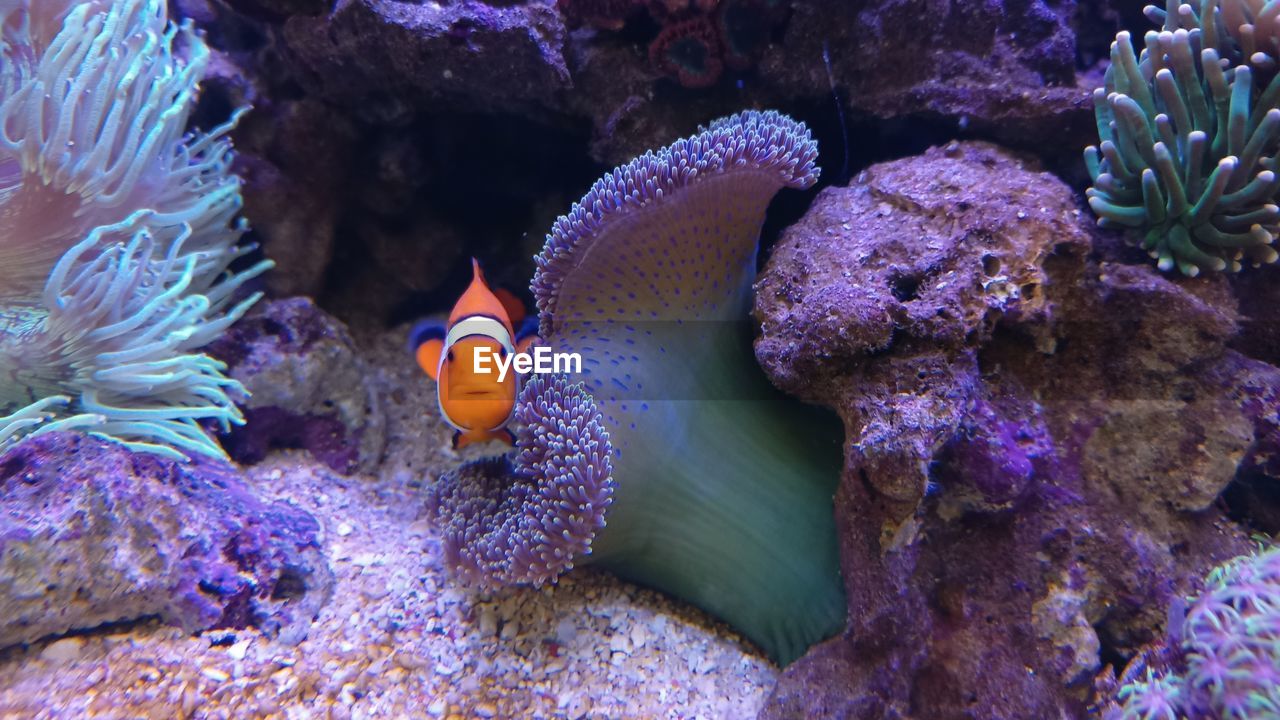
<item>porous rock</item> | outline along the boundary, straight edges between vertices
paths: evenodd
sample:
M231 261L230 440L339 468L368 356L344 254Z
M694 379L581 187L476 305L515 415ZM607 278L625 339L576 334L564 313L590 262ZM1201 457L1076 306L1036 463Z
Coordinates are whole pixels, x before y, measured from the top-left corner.
M1161 633L1169 600L1188 591L1211 566L1249 548L1247 531L1230 520L1216 499L1248 463L1264 456L1273 417L1264 404L1280 387L1276 369L1228 349L1239 315L1225 278L1170 279L1151 266L1110 263L1090 252L1098 236L1068 187L1026 159L984 144L961 143L870 168L849 187L823 190L806 216L783 235L757 285L758 357L773 380L790 393L837 410L847 426L846 467L835 505L850 618L848 629L787 669L762 717L939 718L1084 717L1092 677L1106 652L1126 656Z
M305 638L312 619L332 594L333 577L320 543L318 522L309 514L286 501L266 502L254 496L231 465L201 457L183 464L156 455L131 453L120 444L77 433L55 432L28 438L0 455L0 647L34 641L45 636L153 616L188 631L255 626L292 644Z
M369 471L379 463L386 440L384 419L379 398L370 382L369 371L344 325L303 297L263 302L210 347L207 352L227 363L229 376L241 382L251 394L244 406L246 424L224 435L223 444L230 455L240 462L259 462L272 447L300 447L338 472L349 473L361 468Z
M557 95L571 85L562 55L564 26L553 5L540 2L504 5L467 0L446 3L387 0L352 0L336 3L330 13L320 16L294 15L283 23L283 38L300 83L315 96L349 107L359 107L364 117L393 120L446 98L454 111L533 112L549 107Z

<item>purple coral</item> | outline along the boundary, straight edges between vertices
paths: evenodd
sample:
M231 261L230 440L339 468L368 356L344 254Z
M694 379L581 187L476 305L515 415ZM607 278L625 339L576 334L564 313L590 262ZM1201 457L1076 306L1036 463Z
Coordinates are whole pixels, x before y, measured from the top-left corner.
M535 375L527 382L520 395L515 417L518 453L514 457L504 456L471 462L441 477L433 488L429 502L434 522L440 527L447 561L466 580L485 588L524 582L538 586L573 568L575 558L590 554L593 537L605 524L605 512L612 500L613 489L610 440L594 401L580 384L571 384L563 375Z
M1205 592L1192 604L1180 629L1179 658L1167 674L1148 670L1146 679L1125 684L1116 695L1122 704L1112 708L1104 717L1128 720L1187 717L1229 720L1280 716L1280 545L1252 555L1238 557L1215 569L1207 579Z

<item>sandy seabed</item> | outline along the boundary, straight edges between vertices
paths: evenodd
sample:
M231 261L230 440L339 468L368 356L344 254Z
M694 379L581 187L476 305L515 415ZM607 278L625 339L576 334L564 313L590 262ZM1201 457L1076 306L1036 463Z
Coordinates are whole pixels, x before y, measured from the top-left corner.
M425 518L422 488L440 472L494 447L451 451L448 428L438 419L429 381L403 356L403 327L368 339L364 351L387 416L388 448L377 475L340 476L301 451L281 450L245 472L265 499L288 499L317 517L336 580L334 594L302 643L293 648L268 639L255 629L210 631L196 635L146 620L0 652L0 718L450 718L657 718L719 720L753 719L775 681L778 670L732 632L690 607L591 569L574 570L553 587L480 595L452 583L442 561L439 544Z

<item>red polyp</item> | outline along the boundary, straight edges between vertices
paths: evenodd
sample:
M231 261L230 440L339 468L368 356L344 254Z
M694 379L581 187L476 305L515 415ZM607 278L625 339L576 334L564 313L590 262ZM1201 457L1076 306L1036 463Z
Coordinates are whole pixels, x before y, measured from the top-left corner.
M668 25L650 45L650 59L655 68L668 75L677 78L681 85L688 88L703 88L711 86L719 79L724 67L716 31L708 19L703 16Z

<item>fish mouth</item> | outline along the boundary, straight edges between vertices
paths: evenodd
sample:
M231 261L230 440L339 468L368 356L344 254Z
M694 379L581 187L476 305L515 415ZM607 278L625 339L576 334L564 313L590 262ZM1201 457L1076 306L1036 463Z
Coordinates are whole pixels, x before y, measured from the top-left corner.
M450 395L458 399L468 399L472 400L481 399L501 400L503 398L499 392L492 388L484 387L464 387L458 388L454 388Z

